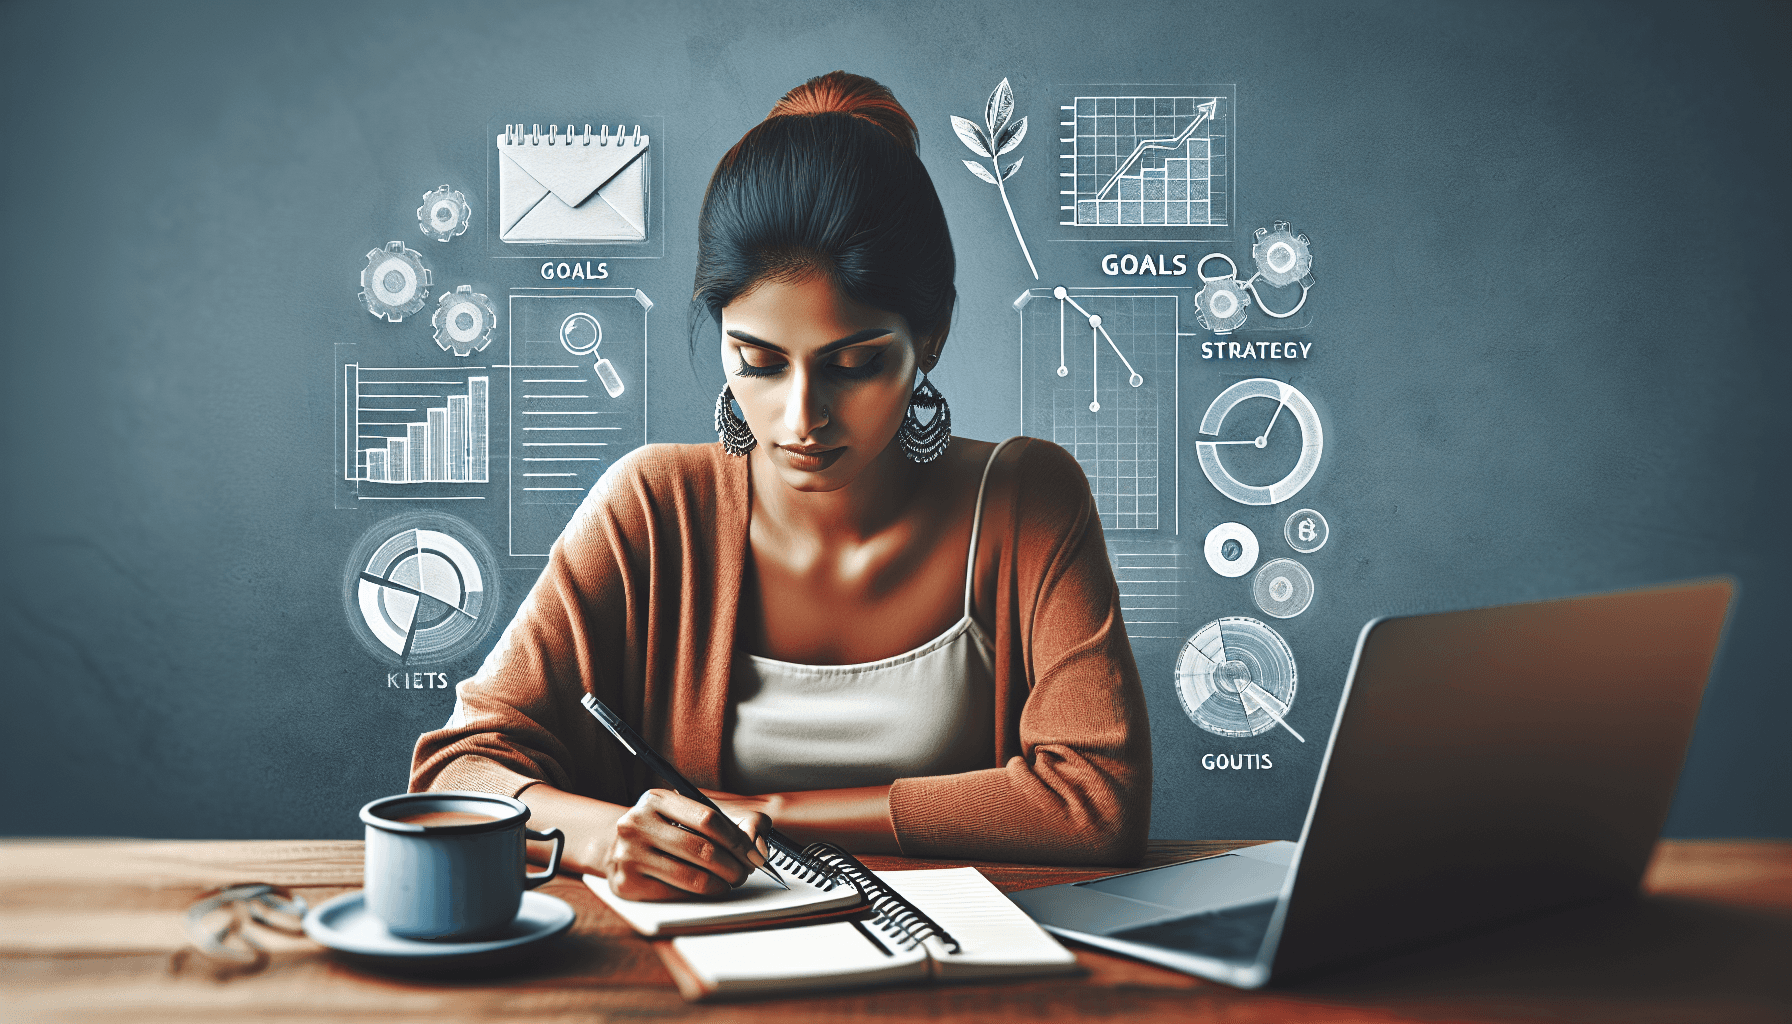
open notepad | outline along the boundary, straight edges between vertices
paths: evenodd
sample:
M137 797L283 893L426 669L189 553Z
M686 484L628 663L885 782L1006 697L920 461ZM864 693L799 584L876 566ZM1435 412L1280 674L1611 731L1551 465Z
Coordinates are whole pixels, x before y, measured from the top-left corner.
M613 894L606 878L585 874L585 883L637 931L648 937L672 936L745 927L820 915L837 916L867 904L865 897L855 886L807 861L800 862L774 848L770 859L790 888L782 889L757 870L742 885L723 894L674 902L631 901Z
M948 980L1073 972L1078 969L1076 958L973 868L866 872L873 879L865 886L876 912L844 921L752 931L682 937L656 944L683 994L689 1000L761 993L852 986L934 978Z

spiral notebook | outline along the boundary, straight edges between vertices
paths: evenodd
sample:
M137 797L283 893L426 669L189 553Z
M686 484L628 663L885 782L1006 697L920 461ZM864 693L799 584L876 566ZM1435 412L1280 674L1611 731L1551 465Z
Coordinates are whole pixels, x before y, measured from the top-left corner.
M781 888L755 870L741 886L722 894L672 902L627 900L613 893L605 877L585 874L583 881L606 903L642 935L653 937L691 934L851 913L867 905L866 896L837 871L805 856L803 851L786 851L773 844L770 859L790 888Z
M873 872L831 844L813 844L801 851L861 892L871 908L849 920L748 931L678 937L655 945L683 995L691 1001L769 993L914 981L1029 976L1079 971L1075 957L973 868Z

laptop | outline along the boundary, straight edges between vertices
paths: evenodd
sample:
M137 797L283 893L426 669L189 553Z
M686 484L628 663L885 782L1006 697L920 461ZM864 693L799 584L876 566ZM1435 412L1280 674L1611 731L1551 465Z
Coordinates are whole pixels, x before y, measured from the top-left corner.
M1493 608L1377 619L1363 628L1299 842L1273 842L1191 862L1009 894L1043 927L1060 936L1243 988L1412 946L1440 937L1637 889L1667 814L1732 598L1733 581L1720 579Z

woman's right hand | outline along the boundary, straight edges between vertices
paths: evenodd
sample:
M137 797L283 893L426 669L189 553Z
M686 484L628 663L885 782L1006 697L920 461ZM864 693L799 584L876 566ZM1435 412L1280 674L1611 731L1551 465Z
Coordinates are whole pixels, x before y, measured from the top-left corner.
M754 869L767 863L760 836L771 820L762 814L748 815L738 824L719 812L669 790L650 789L615 822L614 839L600 864L615 895L632 900L671 900L685 898L693 894L712 895L723 893L745 881Z

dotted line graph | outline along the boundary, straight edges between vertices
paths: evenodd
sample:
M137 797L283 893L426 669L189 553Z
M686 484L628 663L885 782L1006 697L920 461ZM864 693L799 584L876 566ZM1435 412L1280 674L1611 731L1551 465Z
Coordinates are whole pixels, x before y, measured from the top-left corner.
M1014 303L1021 315L1023 431L1055 442L1073 454L1087 475L1104 528L1110 531L1176 531L1177 372L1178 296L1168 293L1059 288L1030 290Z

